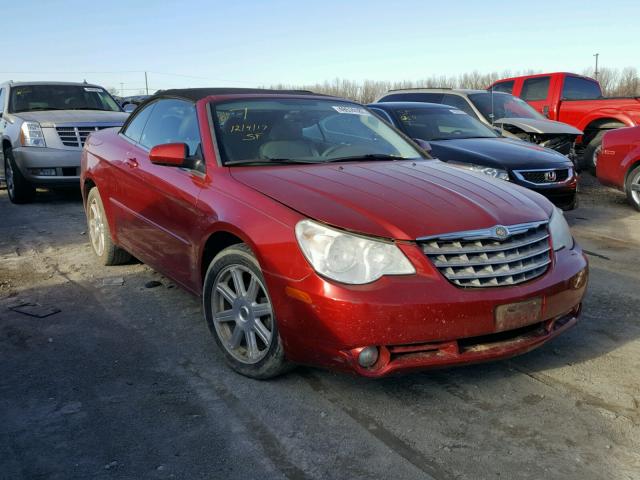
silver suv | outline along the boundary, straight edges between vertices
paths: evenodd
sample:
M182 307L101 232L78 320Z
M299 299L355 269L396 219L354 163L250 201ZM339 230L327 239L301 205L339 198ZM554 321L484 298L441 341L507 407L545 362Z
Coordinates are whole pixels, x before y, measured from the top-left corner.
M128 116L106 90L99 86L85 83L47 82L9 82L0 84L0 157L10 199L13 203L26 203L32 200L37 186L52 187L79 185L80 155L85 141L90 133L105 128L122 126Z

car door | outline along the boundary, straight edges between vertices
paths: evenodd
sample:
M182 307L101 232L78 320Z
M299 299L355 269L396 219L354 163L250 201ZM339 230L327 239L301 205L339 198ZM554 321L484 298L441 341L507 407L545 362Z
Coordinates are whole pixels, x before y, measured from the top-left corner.
M197 281L199 271L195 268L197 255L196 242L192 235L200 219L197 202L205 181L204 164L201 158L200 137L195 105L189 101L168 98L158 100L146 108L152 107L138 141L131 139L125 158L121 165L121 182L118 189L127 221L120 222L118 234L123 247L157 270L171 277L188 288L193 288ZM149 158L149 151L155 146L168 143L184 143L188 145L190 167L176 167L153 164Z
M520 93L520 97L528 103L539 112L548 117L549 116L552 102L551 93L551 75L546 76L533 77L524 79Z

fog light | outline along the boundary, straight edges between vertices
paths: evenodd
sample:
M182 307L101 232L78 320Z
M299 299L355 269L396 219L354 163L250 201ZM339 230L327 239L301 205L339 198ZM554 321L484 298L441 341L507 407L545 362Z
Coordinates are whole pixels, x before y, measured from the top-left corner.
M358 361L359 365L365 368L368 368L372 366L377 362L379 355L378 348L374 346L370 346L362 349L358 356Z

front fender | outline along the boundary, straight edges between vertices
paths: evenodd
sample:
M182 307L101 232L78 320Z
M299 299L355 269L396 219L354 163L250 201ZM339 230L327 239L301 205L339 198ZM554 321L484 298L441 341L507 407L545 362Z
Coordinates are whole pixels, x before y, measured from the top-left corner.
M202 265L207 242L212 235L218 232L227 232L239 238L251 248L264 272L274 276L281 276L293 279L301 279L307 276L310 271L310 267L302 255L295 238L295 224L304 217L286 206L238 182L228 175L220 175L214 180L215 187L203 190L198 201L199 209L204 213L203 218L202 232L196 257L199 265Z
M627 115L617 110L609 108L605 108L590 112L587 116L583 118L578 126L581 130L586 131L592 129L592 124L606 120L612 124L604 128L608 129L615 128L622 128L615 126L615 123L621 123L626 126L633 126L637 124ZM602 128L599 125L598 129Z

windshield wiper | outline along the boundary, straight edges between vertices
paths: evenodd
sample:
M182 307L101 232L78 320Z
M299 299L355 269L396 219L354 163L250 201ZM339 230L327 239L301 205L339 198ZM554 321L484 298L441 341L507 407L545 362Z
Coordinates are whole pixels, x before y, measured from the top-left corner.
M77 107L75 108L70 108L67 110L85 110L104 111L108 111L115 112L118 110L113 110L97 108L89 107Z
M261 165L284 164L310 164L325 163L323 162L308 160L297 159L287 158L268 158L266 159L238 160L234 160L225 162L224 166L241 165Z
M52 107L33 107L33 108L18 110L16 110L12 113L18 113L35 111L39 111L58 110L63 110L63 109Z
M343 157L339 157L331 159L326 160L326 162L345 162L363 160L388 161L405 160L412 160L412 159L399 156L395 155L381 154L367 154L363 155Z

